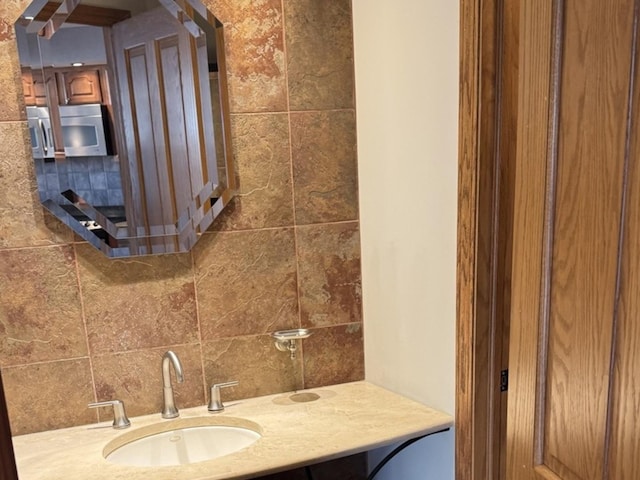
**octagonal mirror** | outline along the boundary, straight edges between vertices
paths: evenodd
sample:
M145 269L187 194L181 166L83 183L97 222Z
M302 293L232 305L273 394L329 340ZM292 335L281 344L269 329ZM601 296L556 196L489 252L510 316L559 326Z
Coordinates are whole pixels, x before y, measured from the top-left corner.
M42 205L84 239L110 257L119 257L188 251L230 200L234 191L222 25L198 0L33 0L15 24L27 116L38 189Z

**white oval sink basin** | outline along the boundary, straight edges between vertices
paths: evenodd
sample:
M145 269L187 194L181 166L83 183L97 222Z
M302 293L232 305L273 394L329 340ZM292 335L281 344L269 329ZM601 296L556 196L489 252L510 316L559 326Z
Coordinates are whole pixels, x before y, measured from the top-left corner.
M202 423L197 419L187 419L182 421L164 422L160 424L161 431L157 432L158 425L142 428L124 435L110 443L105 449L104 455L108 462L123 465L145 467L174 466L195 463L210 460L236 452L251 445L260 438L259 427L251 422L236 420L243 425L215 424Z

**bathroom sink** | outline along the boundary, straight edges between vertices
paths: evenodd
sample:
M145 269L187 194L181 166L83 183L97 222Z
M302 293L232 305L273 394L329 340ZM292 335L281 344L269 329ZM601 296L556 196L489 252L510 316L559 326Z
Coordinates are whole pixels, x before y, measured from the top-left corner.
M253 422L229 417L214 419L204 417L169 421L146 427L124 434L108 444L103 453L107 461L116 464L143 467L154 467L183 465L215 459L238 451L251 445L261 437L259 426Z

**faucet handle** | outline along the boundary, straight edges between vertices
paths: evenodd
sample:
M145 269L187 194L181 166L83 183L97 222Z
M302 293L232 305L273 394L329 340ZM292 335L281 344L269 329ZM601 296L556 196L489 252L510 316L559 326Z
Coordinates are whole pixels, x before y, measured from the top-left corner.
M114 429L121 429L129 427L131 423L126 414L123 401L118 400L114 400L110 401L107 401L91 403L87 404L89 408L95 408L109 406L113 408L114 417L113 424L112 423Z
M231 387L239 384L239 381L232 381L211 385L210 400L208 407L208 412L220 412L224 410L224 406L221 400L220 389L222 388Z

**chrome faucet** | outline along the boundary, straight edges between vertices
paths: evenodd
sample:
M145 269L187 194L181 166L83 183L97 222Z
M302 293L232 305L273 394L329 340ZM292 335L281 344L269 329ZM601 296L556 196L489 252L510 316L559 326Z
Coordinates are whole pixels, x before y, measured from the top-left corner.
M87 404L89 408L105 407L109 406L113 408L114 419L112 425L114 429L121 429L129 427L131 423L126 414L123 401L117 400L110 400L112 401L107 401L91 403Z
M220 389L223 388L235 386L240 383L237 381L232 381L228 382L211 385L210 396L210 401L208 407L208 412L220 412L224 410L224 405L221 400Z
M175 418L179 416L179 412L175 405L173 389L171 382L170 369L170 361L173 365L178 383L182 383L184 380L182 366L178 357L173 351L168 351L163 355L162 362L163 390L163 395L162 418Z

